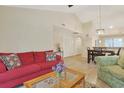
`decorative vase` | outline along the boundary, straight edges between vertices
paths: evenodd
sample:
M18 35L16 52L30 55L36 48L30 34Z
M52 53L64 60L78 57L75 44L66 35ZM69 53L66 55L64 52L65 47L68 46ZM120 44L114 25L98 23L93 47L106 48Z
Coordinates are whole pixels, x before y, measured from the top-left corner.
M60 62L51 68L53 69L51 70L55 71L56 76L58 81L58 87L61 87L61 83L60 85L61 81L61 74L64 69L64 66L62 62Z
M60 72L56 72L56 76L60 78L61 77L61 73Z
M58 86L60 89L61 85L61 73L60 72L56 72L56 74L58 81Z

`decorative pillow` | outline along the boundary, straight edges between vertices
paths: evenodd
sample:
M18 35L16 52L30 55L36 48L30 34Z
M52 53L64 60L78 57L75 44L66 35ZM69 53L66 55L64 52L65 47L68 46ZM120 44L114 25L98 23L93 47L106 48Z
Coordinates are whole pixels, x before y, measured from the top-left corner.
M9 54L11 55L6 55L0 56L0 58L3 62L7 68L9 70L13 69L17 67L21 66L21 62L19 58L16 54Z
M54 52L46 52L46 60L47 62L51 62L56 60L56 53Z
M121 54L119 56L118 63L123 69L124 67L124 51L121 51Z

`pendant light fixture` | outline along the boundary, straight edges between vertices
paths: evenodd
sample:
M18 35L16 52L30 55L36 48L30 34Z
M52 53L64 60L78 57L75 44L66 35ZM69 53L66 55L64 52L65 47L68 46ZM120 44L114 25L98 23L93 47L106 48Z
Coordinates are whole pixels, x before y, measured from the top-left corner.
M99 5L98 8L98 29L97 27L96 31L98 35L104 34L105 29L103 28L102 27L102 18L101 20L102 16L101 18L102 14L101 5Z

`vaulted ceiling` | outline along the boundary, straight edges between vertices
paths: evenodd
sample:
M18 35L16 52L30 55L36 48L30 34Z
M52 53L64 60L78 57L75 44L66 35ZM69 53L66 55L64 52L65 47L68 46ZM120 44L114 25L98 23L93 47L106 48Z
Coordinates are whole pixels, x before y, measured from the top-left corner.
M71 13L73 13L77 15L81 21L83 24L83 22L87 22L91 21L95 24L97 25L98 15L98 5L75 5L70 8L66 5L32 5L28 6L16 6L19 7L29 8L38 9L44 10L57 11ZM101 5L102 17L101 15L102 23L102 24L104 28L114 27L118 28L116 27L124 27L124 5L103 5L102 7Z

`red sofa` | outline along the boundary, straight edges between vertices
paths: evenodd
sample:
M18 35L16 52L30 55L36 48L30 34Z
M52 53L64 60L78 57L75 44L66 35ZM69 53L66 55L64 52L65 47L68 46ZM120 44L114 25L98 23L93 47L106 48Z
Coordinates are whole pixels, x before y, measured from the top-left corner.
M48 73L52 71L52 66L56 65L61 59L61 57L57 55L56 60L52 62L46 62L46 51L43 52L43 51L39 52L31 52L17 53L17 54L19 57L22 63L22 67L21 65L20 67L7 71L5 66L1 61L0 59L0 88L8 88L15 87L22 84L26 81L41 75ZM0 53L0 55L7 55L12 53Z

